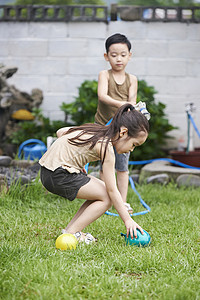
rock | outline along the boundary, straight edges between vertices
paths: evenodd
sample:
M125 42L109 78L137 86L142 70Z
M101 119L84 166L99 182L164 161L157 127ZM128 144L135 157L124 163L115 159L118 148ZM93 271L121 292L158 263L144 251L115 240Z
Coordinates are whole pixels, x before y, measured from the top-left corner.
M26 168L31 166L35 163L33 161L23 160L13 160L12 165L12 166L22 168Z
M11 162L13 163L8 166L0 166L0 191L6 191L11 184L15 184L19 182L24 185L26 185L35 180L35 179L38 175L39 169L40 171L40 166L38 162L37 163L25 161L18 160L14 160Z
M10 166L11 162L12 162L12 158L8 156L0 156L0 166L6 166L4 167Z
M200 176L189 174L191 175L183 174L178 177L176 181L178 186L180 187L181 186L187 186L187 187L191 186L196 187L200 187Z
M129 176L132 178L132 179L134 183L139 183L139 174L133 174Z
M43 98L43 94L41 90L36 88L31 91L31 96L33 100L32 106L35 107L35 106L38 107L41 105Z
M38 174L38 173L40 170L40 164L37 162L27 168L27 173L28 171L31 175L30 174L31 178L36 178Z
M11 117L15 111L20 111L24 109L31 112L35 107L39 107L43 100L43 92L37 88L32 90L32 94L31 95L26 92L21 91L17 89L14 85L9 84L7 79L12 76L19 70L15 67L6 67L0 64L0 140L6 140L9 135L6 130L7 125L10 120L13 124L17 122ZM20 121L21 119L21 113L20 115ZM27 113L26 116L27 119ZM29 116L30 119L30 113Z
M156 174L158 175L151 176L147 178L147 184L151 183L155 183L166 184L169 182L169 178L168 174Z
M0 75L5 78L9 78L10 77L17 72L18 68L16 67L8 67L1 65L0 68Z
M176 181L176 180L179 176L183 174L194 175L200 176L200 169L194 169L178 167L173 166L167 161L156 161L154 162L153 162L144 166L141 170L140 174L139 183L141 184L144 182L146 182L146 179L151 176L163 173L167 174L169 176L170 180L172 180Z
M18 175L11 179L11 184L15 183L14 184L19 182L19 183L23 184L21 185L28 184L30 181L31 183L31 176L29 175L25 176L27 175Z

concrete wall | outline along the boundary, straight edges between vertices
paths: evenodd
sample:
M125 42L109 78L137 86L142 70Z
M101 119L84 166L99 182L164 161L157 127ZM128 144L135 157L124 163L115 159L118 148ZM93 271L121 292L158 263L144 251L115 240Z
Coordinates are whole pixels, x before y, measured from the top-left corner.
M54 120L64 118L63 113L59 107L63 102L72 102L78 93L78 88L85 79L97 79L99 71L110 66L103 59L105 39L110 35L117 32L127 35L132 43L132 58L127 67L127 71L134 74L140 79L145 79L149 85L153 85L157 91L156 100L167 104L166 113L171 123L180 128L172 133L177 139L184 135L186 144L187 126L185 103L194 102L197 108L195 119L198 128L200 131L200 24L170 23L147 23L139 21L135 22L128 22L118 21L107 24L101 23L40 23L0 22L0 62L8 66L18 66L18 72L8 81L21 90L29 92L34 88L41 88L45 96L42 106L44 114ZM200 146L200 140L195 132L195 146ZM178 141L170 142L170 147L176 147Z

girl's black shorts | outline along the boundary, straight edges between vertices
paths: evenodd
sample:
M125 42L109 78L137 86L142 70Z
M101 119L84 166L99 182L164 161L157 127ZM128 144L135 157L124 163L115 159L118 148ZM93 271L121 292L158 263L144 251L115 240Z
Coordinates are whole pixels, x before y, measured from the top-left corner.
M50 192L66 198L71 201L75 199L78 192L81 187L86 184L90 181L90 178L86 174L82 172L78 173L70 173L66 170L61 167L58 168L54 171L49 170L46 168L41 166L41 171L40 173L41 181L45 188Z

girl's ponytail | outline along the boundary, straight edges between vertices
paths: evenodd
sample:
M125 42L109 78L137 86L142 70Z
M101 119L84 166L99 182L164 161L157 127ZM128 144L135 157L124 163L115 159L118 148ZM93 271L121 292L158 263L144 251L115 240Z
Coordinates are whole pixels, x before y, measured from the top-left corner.
M145 116L140 112L136 110L132 104L128 103L120 107L113 118L112 123L108 126L112 127L110 129L114 137L119 131L120 133L120 128L123 126L127 128L128 130L128 135L132 137L136 137L139 133L141 131L149 132L149 124Z

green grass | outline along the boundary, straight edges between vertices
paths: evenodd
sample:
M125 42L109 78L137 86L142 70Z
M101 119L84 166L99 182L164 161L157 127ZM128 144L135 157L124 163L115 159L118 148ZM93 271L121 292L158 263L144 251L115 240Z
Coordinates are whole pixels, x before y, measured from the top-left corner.
M76 250L68 251L63 251L55 249L55 241L83 201L77 199L72 202L46 192L37 181L29 187L15 186L6 195L0 194L0 219L1 225L0 238L1 242L0 279L0 299L57 299L162 299L167 300L176 299L183 300L200 299L200 225L199 221L200 211L200 189L185 188L177 188L174 183L167 186L153 185L137 186L137 189L147 203L151 208L151 212L145 215L134 217L135 221L151 234L152 240L151 246L147 248L138 248L134 246L126 246L124 238L120 236L121 232L125 233L125 226L119 217L103 216L86 229L99 239L97 244L88 246L79 244ZM128 199L136 211L144 210L134 192L129 188Z

